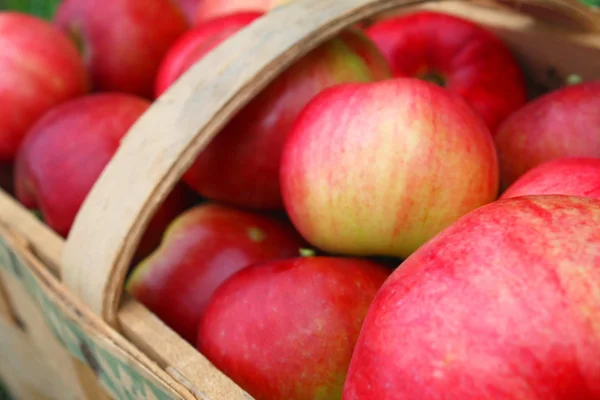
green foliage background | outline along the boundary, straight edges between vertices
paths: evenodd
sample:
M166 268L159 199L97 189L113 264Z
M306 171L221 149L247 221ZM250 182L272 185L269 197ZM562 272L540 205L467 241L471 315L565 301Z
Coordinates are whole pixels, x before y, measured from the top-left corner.
M29 13L47 19L51 19L55 11L57 6L60 2L60 0L0 0L0 10L14 10Z

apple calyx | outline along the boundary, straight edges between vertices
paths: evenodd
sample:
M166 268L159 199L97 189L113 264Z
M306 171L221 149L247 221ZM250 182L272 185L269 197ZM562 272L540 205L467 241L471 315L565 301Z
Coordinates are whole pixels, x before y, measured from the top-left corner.
M252 228L248 228L247 232L250 239L254 242L261 242L265 240L266 238L266 234L264 231L257 227L250 227Z
M433 71L426 71L426 72L420 75L419 78L425 81L433 83L441 87L445 87L446 85L446 80L444 76L440 73Z
M308 248L300 248L299 251L300 256L303 257L312 257L316 256L316 252L314 249Z

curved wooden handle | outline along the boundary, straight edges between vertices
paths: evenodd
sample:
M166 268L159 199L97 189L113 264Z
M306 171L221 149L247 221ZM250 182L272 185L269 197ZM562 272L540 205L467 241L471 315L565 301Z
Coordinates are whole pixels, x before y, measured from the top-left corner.
M191 68L164 93L136 123L128 133L119 149L94 186L79 212L66 243L62 257L63 280L70 290L111 325L117 326L116 315L128 266L141 236L155 211L196 157L236 112L294 61L344 28L358 21L395 8L427 2L423 0L294 0L285 6L276 8L223 43Z

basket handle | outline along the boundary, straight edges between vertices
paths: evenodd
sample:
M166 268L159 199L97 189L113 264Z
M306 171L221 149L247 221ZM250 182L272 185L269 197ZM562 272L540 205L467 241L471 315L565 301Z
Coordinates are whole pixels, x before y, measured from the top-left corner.
M141 236L153 214L197 156L235 113L239 110L272 80L298 58L351 24L380 13L403 7L428 2L423 0L294 0L284 6L277 7L224 42L191 68L167 90L131 128L118 150L93 187L77 215L62 254L62 277L67 287L108 323L117 328L117 313L127 270ZM577 7L577 0L560 0L561 5L578 11L586 19L590 12ZM559 0L545 0L550 4Z

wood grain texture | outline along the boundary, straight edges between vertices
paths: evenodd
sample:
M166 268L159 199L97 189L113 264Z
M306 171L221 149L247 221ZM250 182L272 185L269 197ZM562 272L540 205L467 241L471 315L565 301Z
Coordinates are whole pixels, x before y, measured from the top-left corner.
M118 317L125 335L140 346L142 351L163 366L167 372L182 384L199 399L252 400L251 396L244 391L215 367L198 351L185 341L142 305L127 296L119 312ZM155 345L160 342L160 346Z
M7 292L5 288L5 284L0 277L0 318L4 323L14 325L12 326L17 326L18 324L15 318L8 296Z
M29 260L28 265L38 274L43 277L44 289L60 299L63 307L80 316L80 324L91 335L104 337L120 350L116 355L137 363L156 379L160 381L164 378L176 383L175 398L210 400L245 400L247 395L228 378L219 371L203 356L167 327L137 301L129 298L118 317L122 325L126 327L120 336L95 315L91 315L58 281L58 258L64 245L64 241L2 191L0 191L0 236L10 235L14 244L10 246ZM6 292L6 313L0 312L0 319L5 324L0 327L0 341L5 335L7 342L15 340L15 328L23 338L19 343L29 343L31 349L24 351L21 346L13 348L15 358L35 356L40 357L39 351L32 347L27 331L20 331L14 317L10 298ZM88 367L76 359L71 358L79 379L86 388L93 388L96 382ZM27 320L40 313L30 307L16 306ZM54 393L55 387L45 385L42 380L36 387L40 396L44 393L40 388L46 388L45 394ZM52 366L44 363L31 366L36 371L50 368L48 374L52 375ZM39 341L54 343L54 336L40 336ZM20 284L7 275L6 279L12 287ZM38 332L48 332L48 327L39 324ZM91 392L86 399L95 399L96 392ZM9 331L2 331L5 325L13 328ZM23 303L27 304L31 300L23 296ZM38 259L38 254L44 254L46 259ZM0 281L5 282L0 275Z
M64 243L64 239L41 223L33 213L29 212L18 202L4 191L0 190L0 227L8 228L18 236L28 243L31 249L44 263L47 267L49 272L60 279L61 270L59 266L61 253Z
M26 265L28 270L35 276L36 288L44 292L54 306L58 308L72 321L76 321L79 329L85 332L85 336L98 343L102 343L103 348L124 365L130 366L151 381L171 393L173 399L192 400L198 399L184 386L166 372L164 368L140 351L137 346L112 329L96 315L90 312L67 290L29 250L26 242L15 233L0 227L0 236L8 243L10 247ZM23 290L18 280L4 271L0 271L2 282L11 281L5 287L14 312L23 325L31 343L35 344L35 354L45 360L51 368L57 364L65 366L60 372L64 374L74 374L79 379L95 383L90 370L81 369L83 364L74 362L75 370L70 367L69 352L59 345L48 324L47 319L36 306L34 298ZM93 390L85 395L78 396L79 399L88 399L103 398L90 386L86 386L85 391ZM64 382L70 382L72 375L61 375ZM170 361L170 354L164 354L163 359ZM47 388L46 393L51 393L53 388ZM0 335L6 334L0 330ZM19 353L21 348L14 351ZM44 226L38 223L43 230Z
M12 368L18 368L18 375L36 374L27 381L38 381L36 391L45 398L60 399L58 398L71 399L107 400L110 399L103 390L97 386L93 373L88 369L84 370L57 340L46 323L44 317L20 282L8 273L0 270L0 275L6 284L6 289L15 313L22 325L18 332L3 325L0 334L13 343L18 343L19 347L13 350L18 350L20 354L8 358L9 364L12 357L20 365L12 365ZM28 351L23 351L23 342L27 343ZM20 334L23 338L19 341L13 336ZM26 358L22 355L34 353L33 357ZM86 380L86 386L82 383L81 378Z

